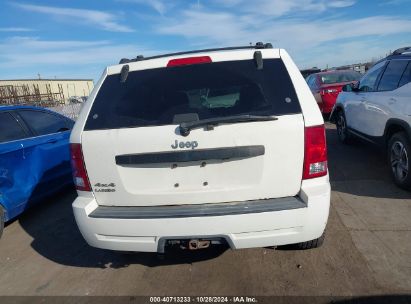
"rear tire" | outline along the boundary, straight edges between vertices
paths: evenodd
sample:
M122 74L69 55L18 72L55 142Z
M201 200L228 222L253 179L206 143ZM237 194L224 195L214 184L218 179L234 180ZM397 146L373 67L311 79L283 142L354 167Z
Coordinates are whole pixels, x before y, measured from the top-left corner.
M352 137L351 139L351 134L348 132L346 120L344 112L341 110L337 112L336 122L337 132L337 133L339 141L345 144L347 144L351 143Z
M407 190L411 190L411 177L410 170L411 164L410 160L411 154L411 144L405 132L399 132L392 135L388 143L388 162L391 169L391 174L396 185L402 188Z
M331 113L322 113L323 118L325 122L330 121L330 119Z
M325 233L324 233L318 238L313 240L295 244L292 247L298 250L305 250L310 249L317 248L321 247L324 242L325 237Z
M1 238L3 231L4 227L5 217L4 213L5 213L3 208L0 204L0 238Z

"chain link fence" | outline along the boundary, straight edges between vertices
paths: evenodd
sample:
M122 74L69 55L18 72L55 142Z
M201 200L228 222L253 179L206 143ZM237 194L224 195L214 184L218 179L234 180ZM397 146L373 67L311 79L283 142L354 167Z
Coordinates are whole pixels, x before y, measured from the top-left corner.
M62 105L50 107L47 108L49 109L65 116L71 119L76 120L78 117L81 109L83 105L83 103L71 103L73 104Z

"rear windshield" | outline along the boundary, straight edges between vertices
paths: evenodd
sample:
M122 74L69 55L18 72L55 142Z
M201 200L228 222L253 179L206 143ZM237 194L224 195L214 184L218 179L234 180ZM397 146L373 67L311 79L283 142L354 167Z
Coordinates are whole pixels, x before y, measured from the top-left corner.
M346 72L339 72L323 74L320 74L320 80L322 84L329 84L345 82L349 82L356 81L360 80L361 76L361 74L357 72L353 71L348 71Z
M85 130L111 129L174 124L182 114L192 114L200 120L205 119L245 114L262 115L280 115L301 113L300 106L292 83L283 62L279 59L266 59L262 70L257 69L254 60L232 61L153 69L130 72L125 83L121 83L119 74L107 76L95 100L86 123Z

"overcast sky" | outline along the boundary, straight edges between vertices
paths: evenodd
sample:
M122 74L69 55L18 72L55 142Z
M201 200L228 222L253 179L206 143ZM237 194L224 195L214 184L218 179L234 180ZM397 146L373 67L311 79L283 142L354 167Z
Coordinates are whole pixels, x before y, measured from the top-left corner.
M91 78L97 80L105 66L116 63L123 57L130 58L140 54L150 55L173 51L189 50L202 48L245 45L259 41L270 42L275 46L287 49L300 68L333 66L362 61L385 55L388 51L405 46L411 46L411 0L368 1L364 0L170 0L110 0L8 1L0 0L0 79L36 78L38 73L44 78Z

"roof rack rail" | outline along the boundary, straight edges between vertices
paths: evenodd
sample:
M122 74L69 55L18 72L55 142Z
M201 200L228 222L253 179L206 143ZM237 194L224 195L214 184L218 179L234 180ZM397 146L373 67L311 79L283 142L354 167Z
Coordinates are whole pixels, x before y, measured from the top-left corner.
M269 49L273 48L272 44L270 43L257 42L255 45L246 46L232 47L218 48L206 49L189 51L183 52L171 53L160 55L153 56L149 57L145 57L142 55L138 55L136 58L132 59L122 58L119 63L119 64L123 64L133 62L141 61L166 57L172 56L185 55L200 53L204 52L219 51L237 50L242 49Z
M396 50L391 54L393 55L400 55L404 53L410 53L411 51L411 47L402 47L404 48L400 48Z

